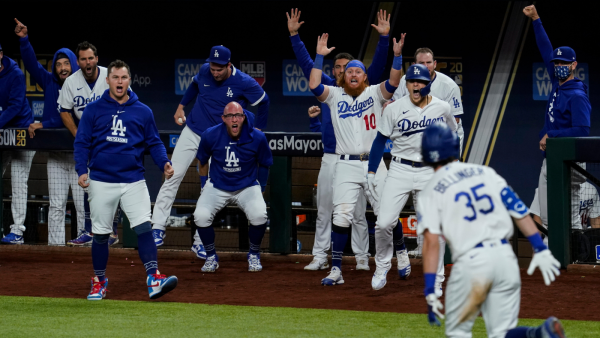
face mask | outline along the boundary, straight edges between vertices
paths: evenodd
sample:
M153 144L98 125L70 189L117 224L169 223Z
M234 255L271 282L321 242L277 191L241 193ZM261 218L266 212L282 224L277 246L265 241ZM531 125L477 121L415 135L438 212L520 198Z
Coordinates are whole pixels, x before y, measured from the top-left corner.
M554 69L555 76L560 80L565 80L569 77L571 72L570 69L570 65L566 66L555 66Z

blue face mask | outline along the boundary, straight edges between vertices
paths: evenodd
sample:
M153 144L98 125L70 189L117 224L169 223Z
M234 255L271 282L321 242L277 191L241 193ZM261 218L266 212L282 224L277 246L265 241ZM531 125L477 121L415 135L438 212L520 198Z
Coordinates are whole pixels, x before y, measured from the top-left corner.
M570 70L570 65L566 66L565 65L561 66L555 66L554 69L555 76L560 80L562 81L567 79L570 75L571 71Z

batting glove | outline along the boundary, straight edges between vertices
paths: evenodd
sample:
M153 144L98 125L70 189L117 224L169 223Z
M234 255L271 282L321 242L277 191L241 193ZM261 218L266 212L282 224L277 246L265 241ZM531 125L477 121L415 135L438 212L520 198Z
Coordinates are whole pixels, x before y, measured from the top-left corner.
M443 320L445 317L441 312L443 309L443 305L435 294L436 293L431 293L426 296L426 300L428 305L428 321L431 326L442 326L438 318Z
M545 249L534 254L529 267L527 271L528 275L532 275L537 266L543 275L544 281L547 286L551 284L551 282L555 281L556 277L560 275L560 265L559 261L554 258L549 249Z

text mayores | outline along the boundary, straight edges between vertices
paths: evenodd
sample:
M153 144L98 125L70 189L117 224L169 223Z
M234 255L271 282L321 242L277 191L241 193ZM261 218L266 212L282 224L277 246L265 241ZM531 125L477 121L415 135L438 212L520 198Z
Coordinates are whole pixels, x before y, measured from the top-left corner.
M271 139L269 142L269 146L271 150L303 151L303 153L307 153L309 150L314 151L319 151L323 149L321 140L313 140L301 139L299 138L295 139L295 136L287 137L285 135L283 139Z

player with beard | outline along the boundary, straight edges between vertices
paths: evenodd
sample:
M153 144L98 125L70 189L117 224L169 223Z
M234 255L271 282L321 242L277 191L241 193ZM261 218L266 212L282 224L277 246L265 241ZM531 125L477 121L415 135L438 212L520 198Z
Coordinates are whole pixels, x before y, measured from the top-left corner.
M331 238L332 244L332 269L328 276L320 282L324 285L335 285L344 283L341 272L341 263L343 250L346 244L355 209L361 194L365 194L373 207L376 216L379 212L378 191L369 191L366 178L370 147L377 133L377 122L381 116L383 103L391 98L400 81L401 73L401 54L405 33L397 43L395 38L393 48L395 58L390 74L390 79L377 85L369 86L364 65L355 59L347 64L343 75L337 82L339 87L325 86L321 83L323 59L336 47L327 48L328 34L323 34L318 40L315 62L310 75L309 87L319 101L327 103L331 111L331 118L337 143L335 152L338 157L335 167L333 183L333 222ZM387 172L384 162L380 161L376 179L383 180ZM383 187L382 180L379 186Z

